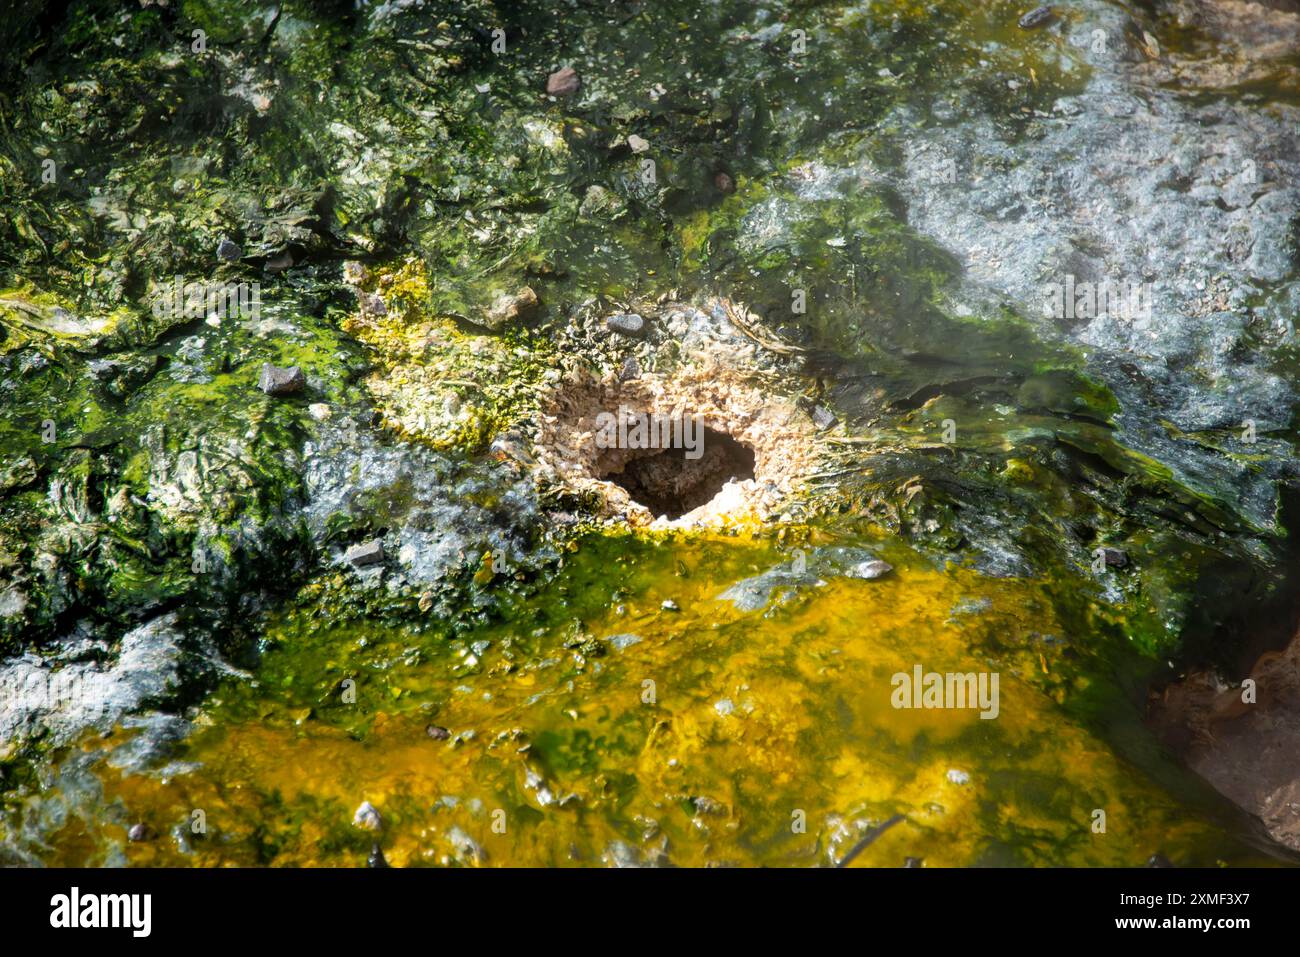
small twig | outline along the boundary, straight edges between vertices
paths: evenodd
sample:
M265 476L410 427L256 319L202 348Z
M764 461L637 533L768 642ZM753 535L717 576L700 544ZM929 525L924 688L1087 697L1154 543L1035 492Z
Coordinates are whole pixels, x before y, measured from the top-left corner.
M845 867L887 830L904 819L903 815L897 813L870 831L835 865L840 868Z

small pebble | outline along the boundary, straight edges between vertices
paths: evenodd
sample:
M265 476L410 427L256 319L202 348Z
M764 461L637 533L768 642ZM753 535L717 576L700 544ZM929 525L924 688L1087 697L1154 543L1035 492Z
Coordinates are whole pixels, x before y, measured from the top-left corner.
M363 801L354 814L353 825L361 827L371 831L379 831L382 827L382 819L376 808L368 801Z
M892 566L882 560L873 558L857 563L847 570L846 574L850 577L867 580L872 580L880 578L892 571Z
M451 735L450 731L444 727L431 724L426 727L426 732L429 737L435 740L446 740L450 739Z
M138 823L132 826L128 832L128 839L132 842L143 842L149 839L150 835L150 831L146 824Z
M667 599L662 602L661 607L664 611L678 612L680 609L677 603L671 599Z
M1018 24L1021 29L1030 30L1039 28L1044 26L1054 19L1054 9L1048 5L1042 5L1026 13L1019 19Z
M239 260L243 255L242 250L237 244L227 238L222 238L217 248L216 253L217 257L222 260L228 262L233 262Z

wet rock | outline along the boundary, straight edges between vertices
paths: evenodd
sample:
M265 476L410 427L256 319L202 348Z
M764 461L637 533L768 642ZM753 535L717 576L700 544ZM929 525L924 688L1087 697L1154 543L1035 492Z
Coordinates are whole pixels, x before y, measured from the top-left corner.
M501 294L484 314L484 321L479 324L496 333L513 322L525 319L534 313L540 304L537 294L531 287L525 286L513 294Z
M351 260L343 263L343 278L346 283L353 286L357 286L365 282L369 275L369 272L363 263Z
M239 260L243 254L242 248L228 238L222 238L217 248L216 253L218 259L227 262L234 262Z
M385 554L382 542L376 539L367 542L352 546L345 552L344 561L356 568L360 568L384 562Z
M454 826L447 832L447 837L458 856L462 859L480 863L486 860L487 855L479 843L458 826Z
M583 217L605 216L612 217L625 211L624 201L616 194L599 185L592 185L586 191L578 211Z
M283 252L267 260L265 267L267 271L273 273L285 271L292 267L295 261L291 251L285 249Z
M431 724L426 727L426 733L431 739L441 741L450 739L451 735L449 729L441 726Z
M643 333L645 326L645 321L640 315L631 313L614 314L606 318L605 323L607 329L612 332L631 337L638 337Z
M381 815L375 807L368 801L363 801L354 814L353 825L372 831L378 831L382 829L383 824Z
M1112 547L1101 547L1103 561L1107 567L1125 567L1128 563L1128 556L1123 550Z
M73 661L55 670L50 661L30 655L0 663L0 745L43 733L54 743L64 743L88 726L105 730L144 705L169 702L182 683L181 663L187 658L184 639L175 612L160 616L127 632L104 660ZM204 672L192 661L189 677L200 678Z
M375 293L359 292L358 297L358 304L361 311L364 315L381 317L387 315L387 307L383 298Z
M828 409L820 405L816 405L811 412L811 418L818 429L823 430L830 428L836 423L836 416Z
M640 643L643 639L638 635L630 633L624 633L611 636L606 639L607 643L617 651L622 651L631 646Z
M714 177L714 186L720 193L729 194L735 191L735 183L733 177L729 174L725 172L717 172Z
M1276 373L1269 354L1289 336L1294 295L1277 288L1294 270L1292 224L1299 201L1294 124L1241 102L1203 102L1149 88L1142 79L1147 63L1134 64L1089 43L1077 47L1092 71L1082 91L1058 99L1035 135L1013 144L997 138L996 123L976 112L963 116L960 130L932 128L904 146L906 172L896 180L916 230L954 253L972 282L1009 299L1049 337L1063 339L1087 351L1089 371L1114 393L1120 410L1112 421L1125 446L1170 468L1176 481L1226 502L1259 527L1276 527L1278 477L1290 468L1291 453L1270 453L1258 472L1207 446L1175 439L1167 424L1187 433L1231 428L1251 419L1261 429L1284 428L1274 411L1293 407L1295 388ZM1088 315L1062 319L1046 293L1069 282L1128 284L1142 291L1148 306L1114 315L1098 307ZM1108 138L1118 125L1126 131L1100 158L1080 162L1071 144ZM1247 303L1249 289L1272 285L1284 309L1255 311ZM1092 5L1100 28L1118 36L1128 28L1121 13ZM953 157L962 157L964 190L936 189ZM1071 224L1085 219L1095 226L1085 244ZM1052 190L1050 203L1034 202L1043 190ZM972 303L989 302L971 288Z
M396 566L389 566L389 581L427 588L442 583L447 574L463 565L465 553L487 546L494 554L529 554L529 564L553 554L550 548L527 550L519 544L528 540L541 516L534 479L501 462L469 467L453 458L413 443L392 441L337 410L330 419L317 425L318 435L304 447L308 530L319 547L328 547L331 529L340 521L356 521L359 501L387 501L398 493L405 504L389 540ZM493 505L482 504L483 493L491 488ZM391 522L394 516L382 513L383 524Z
M135 843L148 841L151 837L151 832L147 825L140 823L133 824L128 832L128 840Z
M634 154L639 154L647 152L650 147L649 141L635 134L630 134L627 138L627 142L628 146Z
M892 571L892 566L882 560L873 558L856 563L845 570L845 576L859 579L872 580L880 578Z
M373 869L379 869L388 868L389 866L384 856L380 845L376 842L372 847L367 859L367 867Z
M662 610L670 612L676 612L680 611L679 605L671 599L667 599L662 602L661 607Z
M124 398L148 381L163 363L161 357L147 354L110 359L94 359L87 364L91 374L105 389L108 393L118 398Z
M546 85L546 92L553 96L569 96L575 94L579 90L581 83L580 77L572 67L565 66L548 77Z
M620 381L629 381L641 378L642 370L635 356L628 356L624 361L620 369L619 375Z
M1052 7L1048 5L1042 5L1024 14L1018 21L1018 25L1021 29L1028 30L1038 29L1047 25L1054 19L1055 13Z
M296 366L284 368L276 366L270 363L263 363L258 386L264 393L273 396L285 396L295 394L302 391L306 384L305 375L300 367Z
M781 564L758 575L739 581L717 596L717 600L730 602L740 611L757 611L771 604L784 604L792 600L804 589L825 586L827 578L839 576L868 580L877 579L892 571L892 567L861 547L836 547L814 549L811 553Z

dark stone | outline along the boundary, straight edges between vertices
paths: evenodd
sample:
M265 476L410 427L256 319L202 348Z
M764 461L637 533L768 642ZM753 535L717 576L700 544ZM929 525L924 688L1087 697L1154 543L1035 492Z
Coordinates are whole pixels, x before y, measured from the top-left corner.
M265 267L268 272L280 272L291 268L294 264L294 258L290 250L284 250L283 252L266 262Z
M241 247L227 238L223 238L217 247L216 254L219 259L228 262L234 262L239 260L243 254Z
M1103 558L1105 565L1113 567L1125 567L1128 563L1128 558L1126 553L1119 549L1111 547L1102 547Z
M296 366L285 368L275 366L270 363L264 363L258 385L260 389L268 395L277 396L291 395L302 391L306 384L305 376L300 367Z
M151 835L149 827L142 823L136 823L128 830L128 840L132 842L143 842L149 840Z
M720 192L729 194L735 191L735 182L731 175L725 172L717 172L714 178L714 185Z
M451 736L450 731L444 727L431 724L426 727L426 732L431 739L438 740L448 740Z

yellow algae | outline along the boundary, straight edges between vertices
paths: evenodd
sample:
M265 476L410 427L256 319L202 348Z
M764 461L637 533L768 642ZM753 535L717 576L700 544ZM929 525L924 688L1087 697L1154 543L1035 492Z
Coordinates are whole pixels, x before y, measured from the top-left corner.
M376 841L390 864L547 865L618 863L825 865L839 861L868 829L897 813L904 819L857 857L852 866L1008 864L1142 864L1152 853L1205 853L1219 832L1121 759L1051 698L1057 676L1042 674L1039 657L1058 658L1070 640L1035 581L988 578L890 551L894 573L874 581L829 576L748 613L717 596L783 557L766 543L703 537L609 561L593 555L611 600L578 599L597 569L583 566L583 548L555 587L572 601L549 606L553 614L485 627L468 639L433 638L406 627L323 623L313 630L287 621L258 674L259 689L234 681L217 692L177 760L197 764L165 779L99 768L107 803L164 834L203 809L208 833L184 835L191 854L167 839L125 846L134 864L359 865ZM934 672L998 672L998 717L984 720L977 709L897 709L891 702L891 678L919 666ZM378 807L385 823L378 836L350 824L362 800ZM348 674L356 675L356 704L340 703L337 687ZM86 853L82 841L58 842L69 863ZM1106 813L1106 831L1094 833L1096 810Z
M358 308L342 328L373 350L374 370L365 383L386 428L438 448L478 449L504 430L526 418L535 407L534 391L549 363L544 341L532 341L524 348L510 336L500 337L463 331L453 317L434 314L430 306L427 267L419 258L412 258L373 275L362 271L357 278Z

